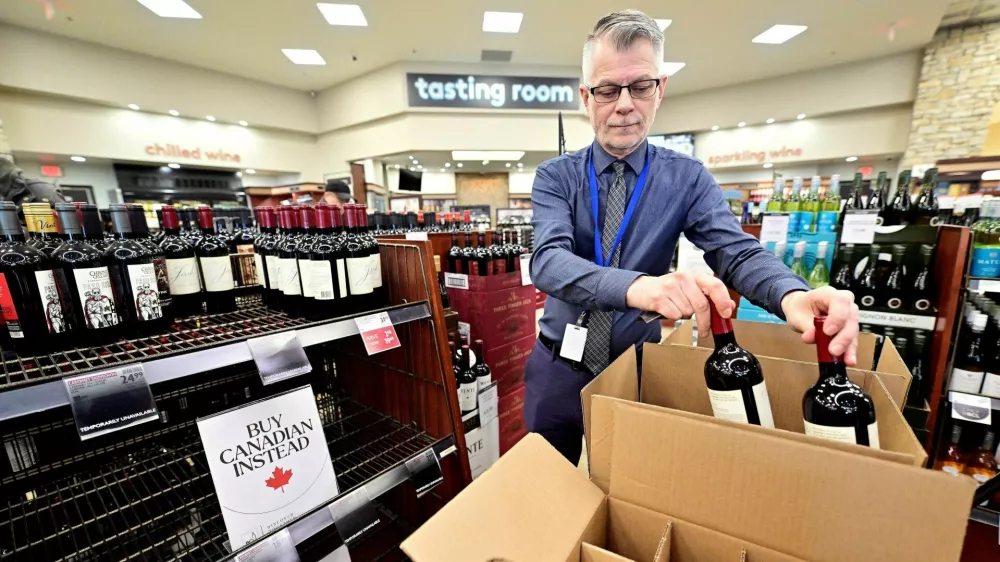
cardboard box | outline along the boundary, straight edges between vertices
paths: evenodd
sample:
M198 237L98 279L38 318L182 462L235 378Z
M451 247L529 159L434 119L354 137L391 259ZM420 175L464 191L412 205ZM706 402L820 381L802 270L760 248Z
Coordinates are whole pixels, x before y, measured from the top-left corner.
M527 433L523 415L525 393L526 389L523 385L515 390L505 395L500 396L498 400L499 422L499 454L503 455L524 437Z
M605 492L561 456L539 436L532 433L403 542L402 549L415 562L517 561L681 562L742 560L769 562L958 561L974 485L943 474L855 455L762 432L747 431L711 420L682 417L651 406L600 396L594 398L612 410L611 438L592 444L597 453L610 459L610 478ZM489 524L482 524L485 511Z
M500 275L480 276L469 276L469 290L476 292L490 292L522 286L521 274L518 270L517 272L511 272Z
M495 348L486 348L484 353L486 362L492 373L492 377L498 384L498 393L502 396L515 390L524 385L524 367L537 338L532 334L509 344Z
M535 290L533 286L521 286L487 293L450 289L449 294L452 298L452 307L459 313L459 321L470 324L471 339L483 339L486 349L494 349L535 334Z

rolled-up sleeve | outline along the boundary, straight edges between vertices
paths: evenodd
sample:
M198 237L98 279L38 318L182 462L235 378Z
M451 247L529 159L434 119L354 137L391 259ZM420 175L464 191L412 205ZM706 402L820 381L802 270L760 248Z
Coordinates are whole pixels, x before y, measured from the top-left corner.
M576 220L591 220L589 217L582 219L574 216L570 186L570 171L553 170L551 165L544 165L537 169L532 191L534 238L535 247L530 266L532 281L540 291L566 302L591 310L626 310L626 296L629 286L644 273L600 266L575 254L574 224Z
M799 290L810 290L805 280L796 275L772 254L762 247L757 239L745 233L723 197L722 191L709 172L699 163L691 163L699 168L694 185L689 193L688 215L684 227L685 236L705 253L705 261L725 283L756 304L784 319L780 307L781 299L789 292Z

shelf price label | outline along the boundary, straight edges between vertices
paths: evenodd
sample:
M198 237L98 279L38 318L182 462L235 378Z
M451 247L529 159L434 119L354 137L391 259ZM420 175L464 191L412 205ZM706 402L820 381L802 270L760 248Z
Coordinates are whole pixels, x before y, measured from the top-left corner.
M143 365L139 363L97 372L64 378L63 382L67 391L78 433L82 441L136 425L158 419L159 415L145 375Z
M432 448L428 448L419 454L405 461L405 466L409 474L409 477L414 486L418 498L423 496L442 482L443 482L443 474L438 456Z
M446 288L451 288L465 290L469 290L469 282L468 275L464 274L449 273L445 273L445 284Z
M478 407L480 426L485 427L494 419L498 417L498 392L497 383L493 382L478 393Z
M380 522L380 518L372 502L366 487L362 486L354 491L337 499L327 507L332 518L336 529L345 545L349 545L360 537L367 531L377 526Z
M296 332L293 330L264 336L247 340L247 344L260 375L262 382L265 386L312 371L312 367Z
M789 213L769 213L764 215L762 220L759 241L761 245L766 247L768 242L783 242L787 241L790 219Z
M531 254L523 254L519 257L520 261L520 269L522 286L532 285L532 281L530 277L530 266Z
M405 234L405 240L412 241L428 241L428 232L410 232Z
M873 244L878 222L878 211L874 210L858 210L845 212L840 243L843 244Z
M956 392L951 392L952 409L951 418L987 425L992 425L992 416L991 399L985 396L973 395Z
M397 334L387 312L378 313L356 318L355 321L363 340L368 355L373 355L385 351L401 347Z
M289 532L287 528L251 546L245 551L235 557L235 562L301 562Z

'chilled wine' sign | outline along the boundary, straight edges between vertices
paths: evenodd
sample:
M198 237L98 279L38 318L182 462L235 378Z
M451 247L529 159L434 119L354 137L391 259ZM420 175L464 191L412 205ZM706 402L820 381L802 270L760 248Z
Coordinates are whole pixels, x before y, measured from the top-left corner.
M230 541L234 550L258 539L315 507L334 498L339 491L314 396L310 387L306 386L261 401L198 420L198 426Z

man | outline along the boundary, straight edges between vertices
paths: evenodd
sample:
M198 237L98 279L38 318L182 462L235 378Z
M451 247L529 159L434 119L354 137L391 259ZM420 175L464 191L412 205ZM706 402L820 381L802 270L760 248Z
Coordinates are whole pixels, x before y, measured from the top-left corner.
M654 21L639 11L622 11L601 18L584 46L582 98L597 138L589 148L548 161L538 168L532 192L535 245L530 274L537 288L548 294L539 338L526 365L525 419L528 430L539 433L574 464L580 458L583 428L579 390L628 347L661 339L659 322L644 323L637 318L642 311L658 312L670 321L695 315L701 338L710 335L709 298L725 318L735 310L725 285L783 318L809 343L814 343L813 315L827 314L826 331L832 335L831 353L844 355L848 365L856 363L858 321L852 293L827 287L813 290L741 229L712 177L698 160L648 144L645 140L663 96L666 77L658 72L663 56L663 35ZM666 275L680 233L705 251L705 259L719 277L680 272ZM587 328L584 343L574 336L577 325Z
M0 200L11 201L19 206L25 202L48 202L52 204L66 201L56 187L44 181L38 180L31 180L23 176L23 171L11 161L0 156Z
M340 180L328 180L322 198L323 201L330 205L342 206L346 203L350 203L352 199L350 187L344 182Z

